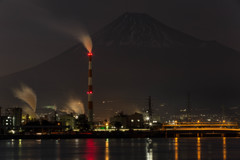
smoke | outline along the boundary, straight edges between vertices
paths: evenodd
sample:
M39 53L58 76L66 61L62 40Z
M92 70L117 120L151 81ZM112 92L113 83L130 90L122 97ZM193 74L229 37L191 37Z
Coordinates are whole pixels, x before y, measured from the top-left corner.
M88 51L88 52L92 52L92 41L90 36L88 35L90 34L83 33L85 34L81 34L78 39L82 42L84 46Z
M7 16L12 16L16 17L17 16L18 19L23 19L26 21L33 22L41 27L44 27L51 30L59 32L64 35L70 37L75 40L79 42L83 43L84 47L90 52L92 51L92 41L86 29L79 19L77 21L75 18L71 17L62 17L64 16L58 14L54 14L54 12L44 5L40 2L29 0L7 0L9 1L5 1L5 5L4 6L0 6L1 10L6 10L6 11L9 15ZM16 15L16 14L13 15L11 14L16 12L20 13ZM2 15L4 17L7 15L1 14L0 15L0 19Z
M89 34L86 29L82 25L78 24L70 24L73 22L65 23L59 21L55 21L55 23L51 22L51 23L47 25L51 25L52 28L68 35L69 35L78 41L82 43L87 50L88 52L92 52L93 44L92 45L92 40Z
M33 109L28 106L23 106L22 109L24 114L27 114L33 117L33 118L37 118L38 117L34 111L32 110Z
M15 96L16 97L21 100L27 104L28 104L29 108L28 110L26 107L23 107L23 111L24 109L28 112L30 112L29 109L33 112L31 113L35 113L36 111L37 97L33 90L31 88L24 84L21 84L21 87L18 89L14 89L13 92Z
M32 13L30 14L27 12L25 16L32 20L54 30L62 33L72 37L74 39L82 43L86 49L90 52L92 51L92 42L91 38L89 34L85 28L79 21L73 20L71 18L65 19L60 18L53 15L52 13L45 9L34 4L35 3L30 3L30 1L26 1L23 5L22 2L15 1L18 5L22 5L24 9L26 9L30 11ZM37 20L36 18L37 16Z
M53 106L45 106L42 108L51 109L55 111L57 110L57 106L55 105L51 105Z
M65 108L60 111L62 111L68 113L68 114L73 113L77 115L82 114L86 113L85 112L84 106L82 102L83 101L79 101L81 100L71 98L68 102Z

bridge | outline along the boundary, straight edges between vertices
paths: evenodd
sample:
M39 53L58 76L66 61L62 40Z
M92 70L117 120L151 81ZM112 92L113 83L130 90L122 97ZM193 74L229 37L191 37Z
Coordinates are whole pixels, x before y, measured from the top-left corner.
M238 123L236 122L198 122L200 121L196 122L178 122L176 121L172 123L164 123L162 126L163 129L169 128L173 128L175 129L184 127L187 128L204 128L208 127L213 128L239 128Z
M165 137L170 137L168 136L175 137L185 136L188 137L192 137L198 136L196 137L211 136L219 136L223 137L227 135L228 136L240 136L240 129L238 123L234 122L224 122L226 121L220 122L176 122L176 121L172 123L166 123L162 125L162 127L161 131L164 131L165 133Z

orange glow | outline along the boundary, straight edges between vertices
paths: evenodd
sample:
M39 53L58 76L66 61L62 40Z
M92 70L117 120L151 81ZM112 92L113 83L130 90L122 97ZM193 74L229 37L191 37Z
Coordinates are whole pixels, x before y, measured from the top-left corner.
M197 159L200 160L201 160L201 146L200 137L198 137L197 140Z
M176 136L175 141L175 160L178 160L178 138Z
M226 144L226 137L223 137L223 160L226 160L227 158Z
M88 56L91 56L94 55L90 52L89 51Z
M106 139L105 144L105 160L109 160L109 141L110 140Z
M175 122L174 124L168 123L163 124L163 127L177 127L175 126L183 128L184 127L189 128L189 127L193 128L197 127L206 128L211 128L216 127L217 130L217 128L228 127L228 129L236 129L238 128L238 124L235 122L222 123L218 122L202 122L199 121L195 122L177 122L177 125ZM229 128L230 127L232 128Z
M93 133L87 132L82 132L84 133L78 133L81 134L91 135Z
M59 126L62 124L58 123L56 124Z

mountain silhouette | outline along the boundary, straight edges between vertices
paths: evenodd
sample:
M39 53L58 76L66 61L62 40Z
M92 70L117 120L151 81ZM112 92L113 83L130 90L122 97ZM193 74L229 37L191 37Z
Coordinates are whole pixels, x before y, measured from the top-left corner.
M200 47L206 43L193 37L171 28L161 23L157 20L146 14L136 13L126 13L119 17L107 26L98 32L94 36L94 44L103 46L107 47L112 46L130 46L150 47L169 48L173 48L186 46L190 47L191 46Z
M214 111L223 105L227 107L239 106L240 80L239 62L240 56L239 52L224 46L214 41L203 41L171 28L155 19L145 14L133 13L125 13L116 19L111 23L92 36L93 40L93 74L94 108L95 118L106 118L118 111L132 112L141 110L147 104L146 99L150 94L153 98L153 106L154 114L163 114L165 111L176 112L186 107L187 99L187 93L191 92L191 106L197 110L205 109ZM12 90L19 87L21 83L28 85L36 92L38 99L38 111L44 106L56 104L59 109L67 106L67 101L71 98L76 98L82 100L87 110L87 95L86 97L87 85L88 63L87 52L81 44L77 44L68 50L49 60L37 66L6 76L0 78L0 103L4 107L15 105L20 106L25 104L14 97Z

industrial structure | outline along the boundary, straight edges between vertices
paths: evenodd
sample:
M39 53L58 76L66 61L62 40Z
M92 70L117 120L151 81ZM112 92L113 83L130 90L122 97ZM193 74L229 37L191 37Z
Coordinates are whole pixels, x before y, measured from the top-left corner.
M128 115L123 114L123 112L120 113L110 118L110 121L111 127L117 127L115 126L117 122L122 125L119 127L124 128L132 129L137 128L145 128L144 126L144 122L143 115L140 113L135 112L134 114Z
M21 125L22 121L22 108L9 108L5 109L5 114L3 117L0 113L0 129L1 129L0 133L7 133L9 131L14 131L14 132L19 130L21 128L22 124ZM1 110L0 112L1 114Z
M92 79L92 57L93 55L90 51L88 54L89 59L88 74L88 92L87 90L88 98L88 119L91 126L93 126L93 100L92 98L93 94Z

